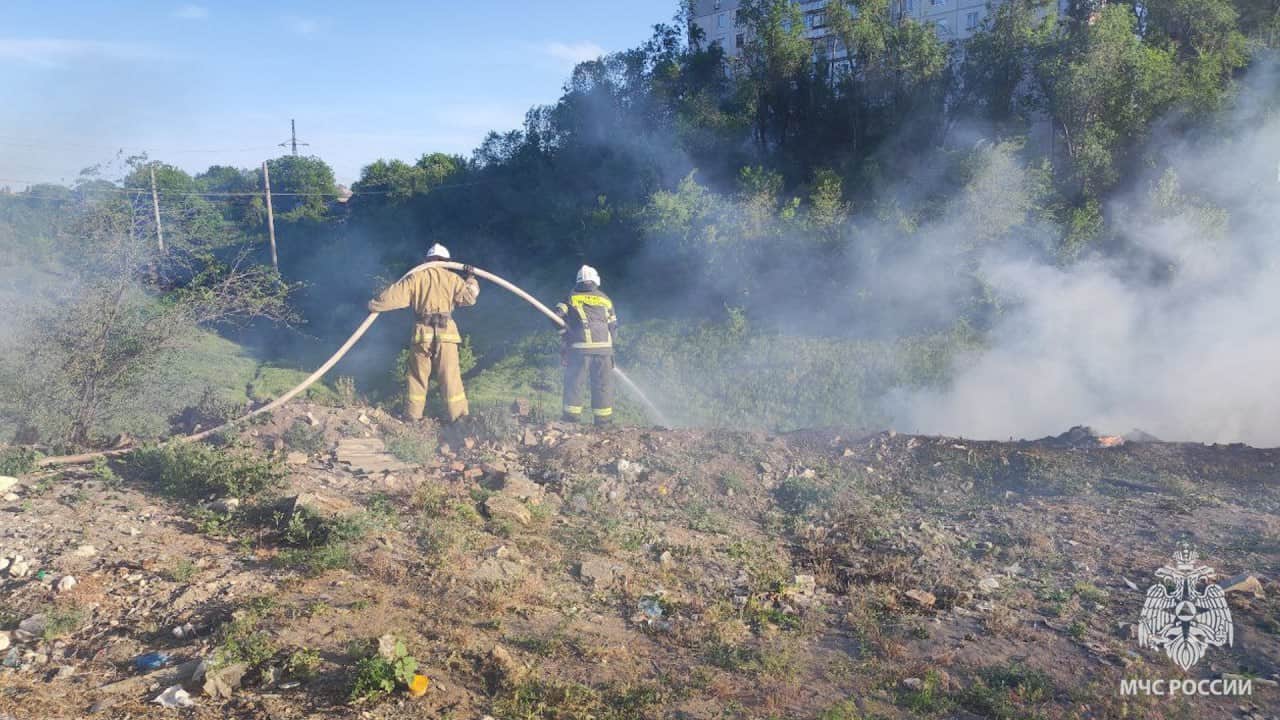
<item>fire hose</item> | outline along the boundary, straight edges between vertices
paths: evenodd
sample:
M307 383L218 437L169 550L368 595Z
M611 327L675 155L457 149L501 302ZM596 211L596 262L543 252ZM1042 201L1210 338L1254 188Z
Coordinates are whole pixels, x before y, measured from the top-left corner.
M216 427L193 434L170 439L160 446L199 441L262 414L270 412L282 406L307 389L333 368L362 337L381 313L371 312L336 352L303 381L276 399L265 405ZM455 270L467 270L509 291L527 302L560 327L564 327L564 320L535 298L513 284L498 276L479 268L452 261L432 261L414 267L402 276L401 280L428 268L439 267ZM103 457L108 457L129 453L132 447L73 455L47 457L39 460L37 465L43 467L84 463ZM615 368L615 372L628 388L641 400L657 419L662 420L661 414L625 374Z

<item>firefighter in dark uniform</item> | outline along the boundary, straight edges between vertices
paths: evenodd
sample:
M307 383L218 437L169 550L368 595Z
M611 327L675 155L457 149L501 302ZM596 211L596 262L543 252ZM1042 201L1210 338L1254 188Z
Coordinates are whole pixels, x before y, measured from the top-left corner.
M592 413L596 425L604 425L612 422L613 408L613 341L616 334L617 320L612 300L600 290L600 275L594 268L584 265L577 273L576 284L567 301L557 304L556 309L565 322L562 350L562 363L565 370L563 396L563 420L578 422L584 410L582 384L589 376Z

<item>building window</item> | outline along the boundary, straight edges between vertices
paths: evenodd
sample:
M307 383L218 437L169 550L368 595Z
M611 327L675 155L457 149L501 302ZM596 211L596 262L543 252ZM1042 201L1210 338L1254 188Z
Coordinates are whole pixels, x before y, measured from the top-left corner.
M976 29L978 27L979 19L979 12L969 12L966 16L966 29L971 31Z
M717 28L725 28L727 25L727 13L722 13L717 16Z
M713 9L714 10L718 11L721 7L721 0L714 0Z
M806 26L810 29L815 29L824 27L826 23L825 20L825 13L821 12L805 15Z
M930 0L930 5L934 7L945 6L945 0Z
M949 23L947 19L940 19L936 21L937 34L942 37L946 37L950 32Z
M745 42L745 38L744 34L740 33L735 36L735 47L740 49L744 46Z
M745 24L745 20L744 15L742 10L736 10L734 14L734 23L735 27L741 26Z

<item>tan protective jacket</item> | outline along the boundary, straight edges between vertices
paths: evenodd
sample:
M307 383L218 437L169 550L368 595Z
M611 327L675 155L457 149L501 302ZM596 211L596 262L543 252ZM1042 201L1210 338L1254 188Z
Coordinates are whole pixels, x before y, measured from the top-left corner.
M370 312L382 312L411 307L418 319L415 329L414 342L420 344L429 344L436 339L437 328L433 327L432 316L448 316L447 323L439 332L438 340L443 343L461 343L461 337L455 322L449 314L454 308L475 305L479 291L478 281L473 277L467 280L452 271L439 267L432 267L413 274L393 284L367 304Z

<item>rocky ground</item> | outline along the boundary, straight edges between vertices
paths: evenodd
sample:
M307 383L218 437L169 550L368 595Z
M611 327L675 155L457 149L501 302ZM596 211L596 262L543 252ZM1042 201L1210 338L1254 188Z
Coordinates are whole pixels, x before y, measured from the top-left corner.
M453 433L409 428L373 410L297 405L241 433L261 456L274 455L289 471L281 487L240 498L185 499L132 475L127 460L5 479L0 510L0 718L557 718L1280 718L1280 495L1276 480L1280 450L1134 441L1112 446L1084 431L1040 442L992 443L949 438L809 432L784 435L621 428L599 431L514 417L487 417ZM1213 648L1185 675L1159 652L1138 647L1135 624L1156 568L1169 563L1181 540L1191 543L1226 586L1235 629L1231 647ZM1187 677L1251 679L1250 697L1121 697L1120 680ZM383 655L389 667L411 656L430 687L415 699L396 681L390 693L353 702L353 687ZM137 659L162 652L156 669Z

